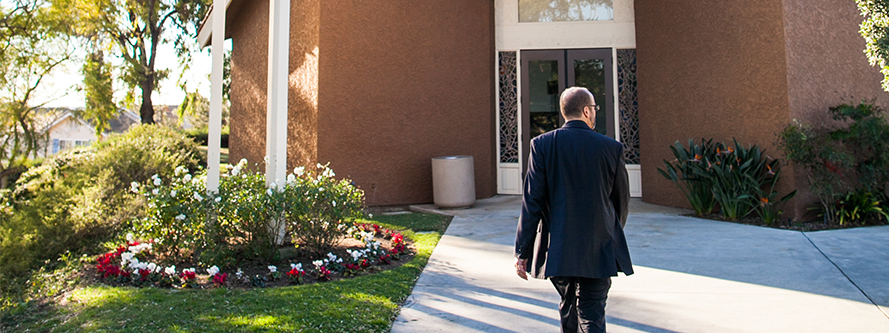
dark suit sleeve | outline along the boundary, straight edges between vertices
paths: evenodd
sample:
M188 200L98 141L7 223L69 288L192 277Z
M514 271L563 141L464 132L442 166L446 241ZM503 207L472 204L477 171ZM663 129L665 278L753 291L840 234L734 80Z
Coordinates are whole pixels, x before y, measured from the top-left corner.
M524 189L521 214L519 220L517 231L515 249L515 257L522 259L529 259L533 254L533 246L539 224L543 218L547 203L548 198L545 171L545 158L539 149L536 144L536 140L532 140L530 147L531 152L529 162L528 170L524 182Z
M618 150L618 161L617 170L610 198L617 214L622 227L624 227L626 223L628 212L628 207L630 198L628 178L622 144Z

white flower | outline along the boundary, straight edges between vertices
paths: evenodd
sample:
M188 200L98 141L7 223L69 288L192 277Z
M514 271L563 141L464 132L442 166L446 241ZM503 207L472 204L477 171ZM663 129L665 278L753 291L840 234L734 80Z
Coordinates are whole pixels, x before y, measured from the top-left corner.
M159 195L159 191L158 189L154 189L153 191L152 189L152 194L155 195Z
M141 244L134 246L130 246L127 250L133 253L133 254L137 254L150 249L153 247L150 243L141 243Z
M241 268L237 268L239 269L237 270L236 275L239 279L242 278L243 274L243 270L242 272Z
M195 200L199 201L203 200L203 198L198 192L194 192L193 196Z
M277 272L277 267L273 265L270 265L266 267L270 270L270 273L274 273Z
M138 183L134 181L135 182L131 182L131 191L135 193L138 193L139 189L139 185Z
M146 268L151 272L155 272L155 270L159 267L154 263L149 263Z
M171 196L174 197L177 195L177 191L173 190L172 192L171 190Z
M268 195L272 195L273 193L273 192L272 188L268 188L266 192Z
M246 158L242 158L238 163L237 165L242 166L242 167L247 165L248 163L247 159Z
M233 176L237 176L240 172L241 170L240 165L239 165L232 169L231 173Z
M331 261L335 261L337 257L337 256L329 252L327 255L328 259Z
M321 260L315 260L314 262L313 260L313 265L317 267L315 268L319 268L323 266L323 261Z
M176 220L180 220L180 221L185 219L187 217L183 214L180 214L175 217Z
M190 182L192 180L192 176L191 174L187 174L183 177L183 181L186 182Z
M288 185L293 183L296 180L296 176L292 174L289 174L287 177L286 181Z
M341 263L344 261L340 258L336 260L337 263Z
M319 192L323 192L324 191L324 187L319 187Z
M131 243L133 242L134 238L133 232L132 234L131 232L126 234L126 240Z
M302 176L304 174L305 170L305 168L303 167L296 167L294 170L294 174L296 174L298 176Z
M267 164L269 164L270 160L270 158L267 154L265 157L264 155L264 162Z
M323 173L324 176L330 178L335 176L335 174L332 169L327 168Z
M177 176L188 171L185 167L181 166L177 166L179 167L176 167L174 172Z
M134 259L135 254L130 252L125 252L121 254L122 266L126 266L130 261Z
M164 273L167 275L175 275L176 271L175 270L175 265L165 268Z
M317 168L322 169L320 168L325 168L325 166L319 163L317 163L316 166Z
M161 184L161 179L159 178L154 178L153 183L156 186L160 186Z
M302 264L300 263L295 263L297 264L291 263L290 265L292 269L296 269L298 271L302 271Z
M217 275L215 274L219 273L219 269L218 267L214 265L215 266L210 267L208 270L209 275L212 276Z
M217 203L221 201L221 197L216 197L215 199L215 203L216 201Z
M337 205L336 201L335 200L333 201L332 202L333 207L336 207Z

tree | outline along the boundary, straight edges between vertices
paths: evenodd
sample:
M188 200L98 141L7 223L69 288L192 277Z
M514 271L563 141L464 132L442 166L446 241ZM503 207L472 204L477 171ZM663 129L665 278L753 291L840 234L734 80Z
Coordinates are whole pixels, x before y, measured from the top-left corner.
M186 94L185 98L180 104L177 110L179 119L179 125L181 125L184 119L189 116L192 120L192 124L196 127L207 127L209 120L209 99L200 94L197 90L193 91L189 90L186 84L181 83L183 77L180 77L180 87ZM230 100L229 100L231 84L231 51L225 49L223 63L223 90L222 95L223 99L222 120L222 125L226 126L228 122L230 110ZM210 80L209 75L207 80Z
M88 55L82 70L85 99L85 106L83 116L84 119L91 121L94 126L97 140L101 138L101 133L110 128L109 122L117 113L117 109L113 100L113 96L111 68L110 64L104 61L104 52L101 50L96 50Z
M865 51L871 66L879 66L881 72L884 76L882 83L883 90L889 91L889 0L856 0L859 9L865 18L860 27L860 33L864 38L866 42L866 47Z
M159 82L169 74L169 70L156 68L156 63L158 48L162 43L169 42L166 35L167 31L175 32L173 40L179 55L187 57L194 44L194 38L201 21L209 8L210 0L53 0L53 6L61 13L66 13L75 34L86 35L93 33L103 37L107 37L125 63L123 81L131 88L126 101L131 105L135 104L135 88L139 89L141 94L140 113L143 123L150 124L155 123L152 94L157 88Z
M35 92L41 85L46 77L61 64L71 58L73 52L68 39L61 31L58 22L47 10L45 0L16 0L0 2L0 72L0 144L0 187L6 187L7 177L21 169L28 158L36 155L45 140L36 112L44 105L33 105L31 101Z

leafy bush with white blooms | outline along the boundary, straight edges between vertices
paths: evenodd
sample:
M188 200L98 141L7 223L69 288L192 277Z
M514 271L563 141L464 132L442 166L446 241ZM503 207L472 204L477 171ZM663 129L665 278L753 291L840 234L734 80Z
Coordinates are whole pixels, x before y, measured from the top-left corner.
M265 176L249 167L247 160L241 160L237 165L226 165L221 176L218 191L210 194L205 187L206 171L200 171L193 175L184 168L177 168L174 177L166 180L155 174L147 184L131 183L131 190L144 196L146 200L146 217L134 222L134 229L141 238L156 240L156 249L172 261L181 262L193 257L203 263L227 267L243 260L259 259L265 261L274 261L278 254L277 244L284 231L289 231L296 247L302 246L317 255L325 252L354 230L352 221L360 216L363 205L363 192L346 179L337 180L333 171L328 166L319 164L312 171L300 166L281 184L266 185Z
M299 166L287 179L286 189L283 194L287 203L286 217L290 226L293 238L313 252L317 254L325 252L338 243L343 237L350 235L350 231L354 226L353 221L360 216L363 205L363 191L352 184L350 180L346 179L336 180L334 171L326 165L317 164L315 170L308 170Z

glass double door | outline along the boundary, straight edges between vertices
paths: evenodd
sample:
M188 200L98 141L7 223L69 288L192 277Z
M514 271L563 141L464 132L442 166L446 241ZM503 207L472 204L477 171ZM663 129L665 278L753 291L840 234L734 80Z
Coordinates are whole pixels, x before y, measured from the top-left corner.
M577 86L586 88L593 94L596 104L601 106L596 116L595 131L615 139L613 70L612 49L573 49L571 50L543 50L521 51L521 67L522 143L523 147L522 170L527 170L530 140L539 135L561 127L565 122L559 111L559 95L568 87Z

